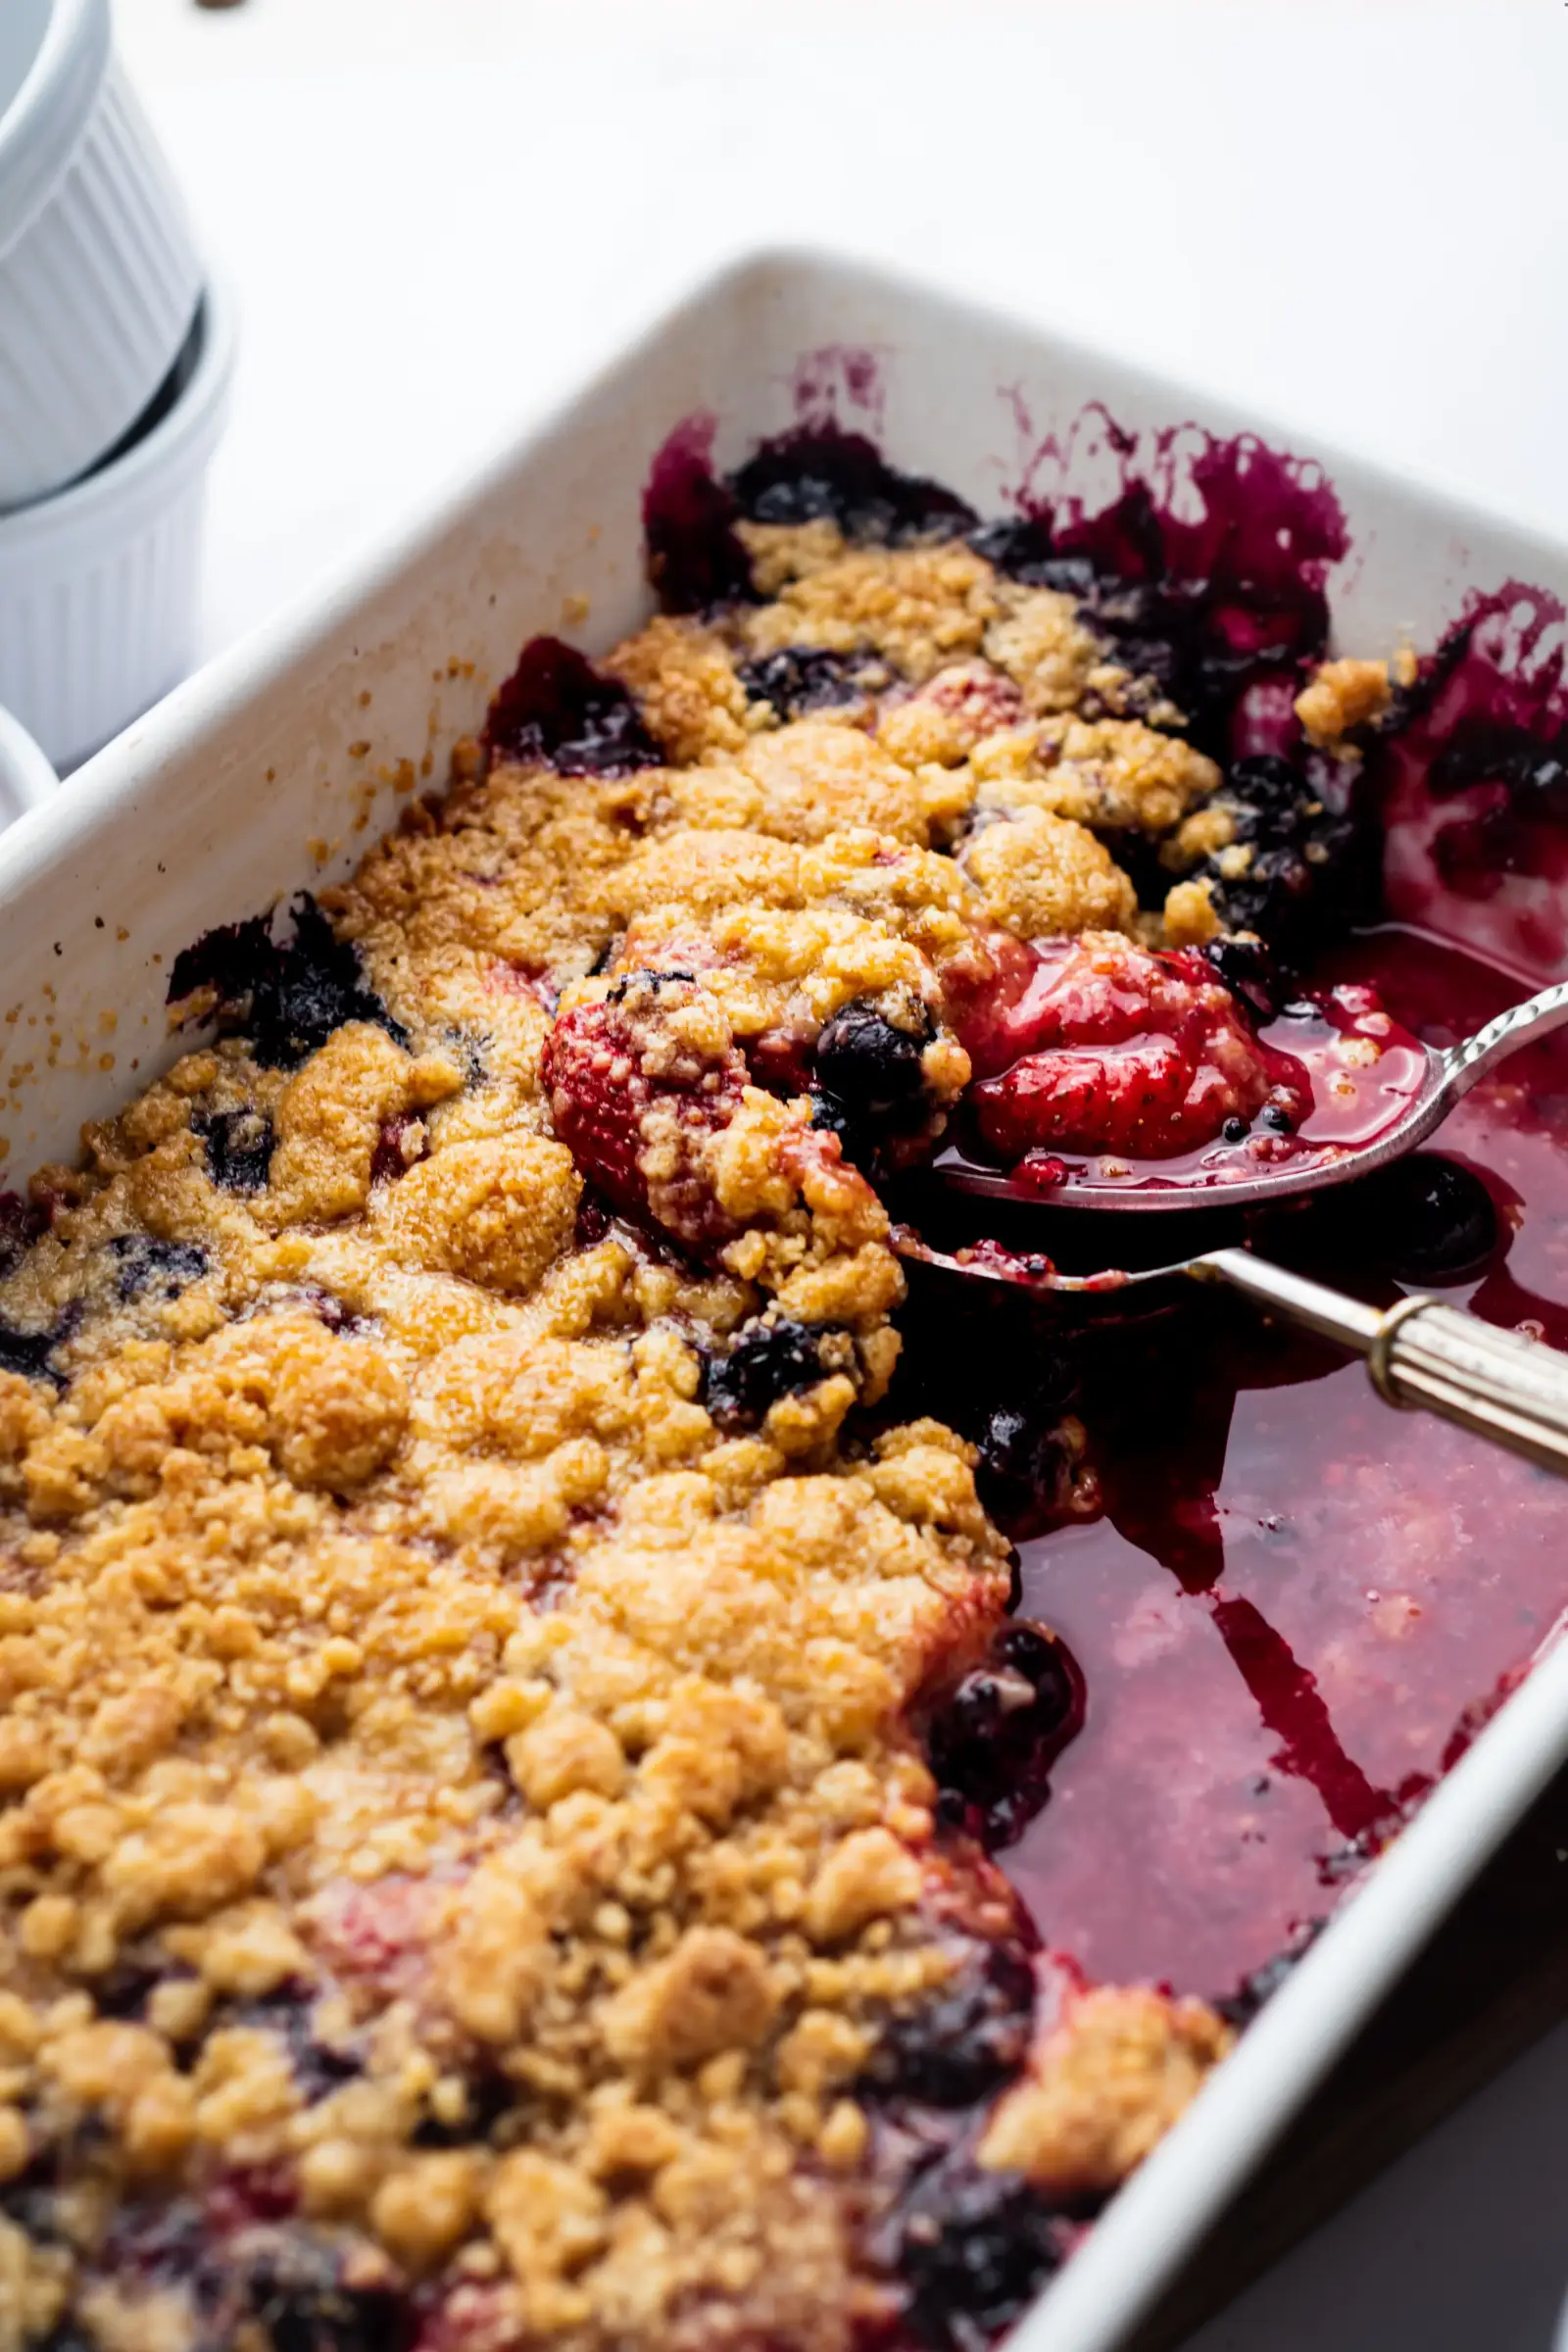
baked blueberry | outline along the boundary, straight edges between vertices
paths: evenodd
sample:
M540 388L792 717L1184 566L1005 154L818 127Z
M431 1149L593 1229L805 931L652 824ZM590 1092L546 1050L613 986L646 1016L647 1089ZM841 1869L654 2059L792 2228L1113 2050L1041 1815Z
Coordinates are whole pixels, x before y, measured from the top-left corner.
M848 539L895 544L937 533L956 536L975 525L974 511L942 484L893 468L867 437L831 427L802 428L767 441L727 479L739 512L750 520L772 524L800 524L822 519L835 521Z
M516 665L491 702L484 740L494 756L572 773L618 776L662 763L662 754L645 727L630 693L620 682L600 672L580 652L555 637L541 635L525 643Z
M142 1234L134 1233L113 1237L107 1246L117 1264L117 1295L124 1301L149 1295L171 1299L208 1271L207 1253L196 1245L172 1242Z
M208 1173L220 1188L244 1195L262 1190L267 1184L275 1138L272 1122L265 1113L244 1108L230 1111L193 1111L191 1127L202 1138Z
M300 893L291 904L292 932L282 941L273 940L269 916L210 931L175 958L168 990L168 1003L179 1004L199 990L212 990L219 1032L244 1036L256 1060L267 1067L293 1068L323 1045L338 1026L355 1020L377 1024L400 1044L408 1043L407 1033L364 980L356 949L337 938L326 915L310 893Z
M852 1368L855 1358L850 1337L836 1326L810 1326L782 1315L746 1326L723 1353L710 1354L704 1368L703 1396L706 1406L723 1428L752 1428L759 1425L775 1402L817 1383L834 1371Z
M847 705L887 683L890 672L872 657L806 647L784 649L740 664L737 673L750 700L768 703L784 722L817 710Z
M900 2207L893 2231L893 2267L906 2289L906 2325L911 2335L931 2352L981 2352L1029 2303L1068 2251L1065 2226L1029 2184L1015 2176L982 2171L959 2149L921 2174Z
M1001 1943L979 1949L932 1999L894 2012L880 2038L864 2077L864 2087L875 2096L945 2109L967 2107L988 2097L1020 2071L1028 2053L1034 2019L1037 1981L1028 1954L1020 1947Z

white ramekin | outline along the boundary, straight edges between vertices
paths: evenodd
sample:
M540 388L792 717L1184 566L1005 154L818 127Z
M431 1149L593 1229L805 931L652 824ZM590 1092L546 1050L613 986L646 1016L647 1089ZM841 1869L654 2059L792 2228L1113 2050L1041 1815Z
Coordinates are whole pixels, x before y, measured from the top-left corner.
M167 375L189 329L201 290L201 263L185 209L155 140L111 50L109 0L0 0L0 511L44 496L85 472L130 429Z
M236 341L233 302L221 284L210 282L198 317L189 377L160 421L99 470L49 500L0 516L0 705L9 706L61 770L80 762L175 684L192 664L196 639L206 467L225 421Z
M0 707L0 829L46 800L57 789L59 780L51 763L33 738L9 711Z

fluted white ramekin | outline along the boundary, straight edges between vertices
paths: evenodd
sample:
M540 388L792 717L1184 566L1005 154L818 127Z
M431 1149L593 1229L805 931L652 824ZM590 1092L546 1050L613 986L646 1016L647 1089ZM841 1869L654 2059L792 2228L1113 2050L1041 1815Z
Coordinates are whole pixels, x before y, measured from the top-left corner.
M61 770L76 764L137 716L186 674L195 654L206 468L225 421L236 341L233 302L221 284L210 283L197 319L188 374L162 417L100 470L50 499L0 516L0 703L13 710Z
M157 143L112 51L108 0L0 0L0 511L44 496L81 475L122 439L159 390L188 333L201 290L201 263L185 209Z
M40 747L9 711L0 707L0 829L47 799L58 786L59 779Z

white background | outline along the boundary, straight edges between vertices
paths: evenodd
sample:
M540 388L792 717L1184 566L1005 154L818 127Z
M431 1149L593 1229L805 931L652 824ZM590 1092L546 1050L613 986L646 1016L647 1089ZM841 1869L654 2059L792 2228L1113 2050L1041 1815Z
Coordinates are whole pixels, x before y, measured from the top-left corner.
M1168 0L1146 6L1012 0L252 0L219 13L185 0L117 0L122 46L242 309L243 351L232 428L216 466L204 646L214 652L374 533L413 497L568 387L587 356L711 262L762 237L834 241L941 274L1298 427L1298 445L1336 440L1568 536L1568 9L1561 0L1474 0L1466 7ZM1562 2029L1194 2341L1189 2352L1544 2352L1568 2260L1568 2028Z

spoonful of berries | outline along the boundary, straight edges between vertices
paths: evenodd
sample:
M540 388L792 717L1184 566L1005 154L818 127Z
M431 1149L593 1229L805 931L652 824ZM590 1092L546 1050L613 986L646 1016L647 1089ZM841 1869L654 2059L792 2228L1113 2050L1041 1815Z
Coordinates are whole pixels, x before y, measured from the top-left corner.
M1144 1213L1260 1206L1369 1175L1426 1143L1464 1095L1510 1054L1568 1022L1568 980L1546 987L1446 1051L1425 1044L1387 1013L1373 989L1352 984L1277 1003L1258 976L1263 959L1240 941L1207 950L1148 951L1116 935L1092 933L1042 948L1003 943L1000 980L963 1009L958 1031L976 1070L960 1140L942 1153L932 1172L947 1188L988 1199Z

